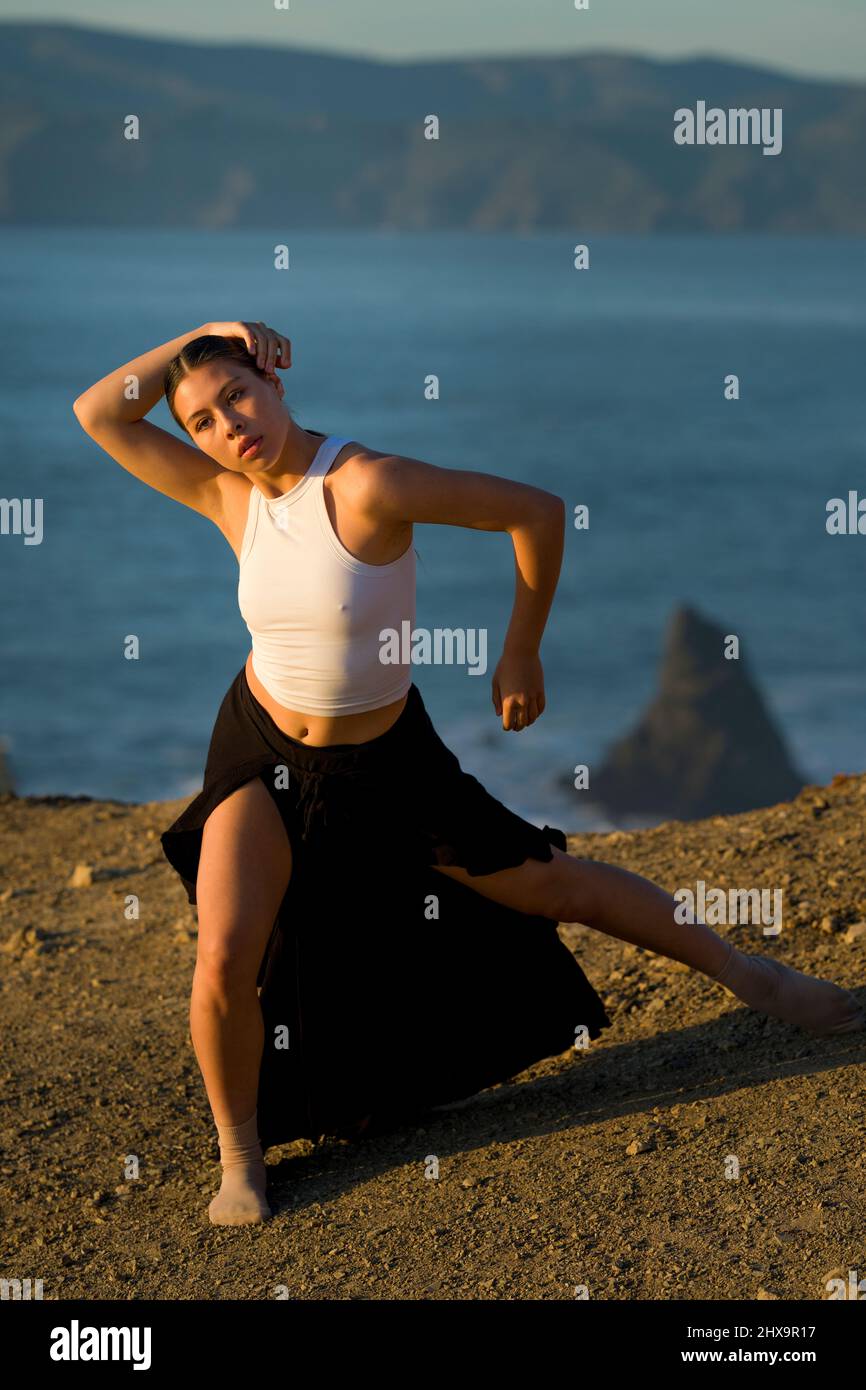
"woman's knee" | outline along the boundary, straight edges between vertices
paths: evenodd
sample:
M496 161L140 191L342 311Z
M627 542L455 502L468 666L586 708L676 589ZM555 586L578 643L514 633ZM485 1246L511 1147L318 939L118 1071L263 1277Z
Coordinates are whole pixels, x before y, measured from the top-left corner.
M210 996L214 999L227 1001L245 996L254 997L258 971L267 938L259 950L257 942L251 951L249 940L242 941L229 937L215 937L212 933L208 943L199 942L193 981L194 994Z
M253 912L238 914L224 910L202 911L200 905L199 912L197 949L194 978L194 989L224 1000L255 994L258 975L268 943L276 922L276 915L263 915Z

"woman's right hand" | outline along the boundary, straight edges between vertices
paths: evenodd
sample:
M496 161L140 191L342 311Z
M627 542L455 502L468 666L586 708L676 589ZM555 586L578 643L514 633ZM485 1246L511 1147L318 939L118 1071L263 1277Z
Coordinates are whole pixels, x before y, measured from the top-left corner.
M215 335L241 338L252 356L256 358L256 365L271 376L276 367L291 368L291 344L290 340L262 322L240 321L213 322L208 325L209 332Z

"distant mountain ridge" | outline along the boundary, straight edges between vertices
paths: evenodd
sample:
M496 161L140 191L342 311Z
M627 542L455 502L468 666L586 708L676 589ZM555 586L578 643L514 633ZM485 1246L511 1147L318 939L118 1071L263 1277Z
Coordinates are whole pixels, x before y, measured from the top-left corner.
M815 81L709 57L669 63L611 53L393 63L299 49L152 39L65 24L0 23L3 87L0 97L0 223L15 224L218 227L258 226L529 231L562 229L576 236L602 232L765 232L863 235L866 231L866 181L862 178L866 128L866 84ZM701 100L712 106L783 109L783 150L768 160L758 146L676 146L673 111ZM129 113L141 118L140 140L125 140L122 126ZM439 117L440 140L424 139L424 117Z

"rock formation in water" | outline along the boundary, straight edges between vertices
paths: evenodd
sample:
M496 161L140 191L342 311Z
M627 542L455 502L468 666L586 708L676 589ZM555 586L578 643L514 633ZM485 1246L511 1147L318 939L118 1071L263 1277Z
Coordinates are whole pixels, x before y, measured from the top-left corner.
M748 667L741 642L739 659L725 658L725 631L685 604L674 611L666 636L659 689L632 731L614 743L590 783L589 795L612 816L633 814L687 820L719 814L732 814L771 805L793 798L808 780L796 769Z

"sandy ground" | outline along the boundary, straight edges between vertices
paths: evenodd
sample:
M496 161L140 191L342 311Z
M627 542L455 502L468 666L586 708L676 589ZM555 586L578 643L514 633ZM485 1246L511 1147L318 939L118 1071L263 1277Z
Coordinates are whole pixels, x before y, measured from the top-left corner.
M362 1141L302 1141L267 1152L273 1219L256 1228L215 1228L207 1220L207 1204L218 1187L210 1112L188 1033L188 1001L195 956L195 915L156 838L184 803L125 804L7 797L0 799L0 963L2 967L2 1278L43 1278L44 1298L123 1299L307 1299L575 1299L823 1299L830 1276L866 1269L864 1034L826 1040L754 1013L700 974L579 925L558 929L607 1005L615 1025L585 1052L569 1051L451 1108ZM673 890L701 879L715 887L784 888L785 924L780 938L764 937L757 923L718 928L746 950L770 954L866 995L865 774L806 789L794 801L756 812L634 833L572 837L570 852L630 868ZM77 864L93 866L90 884L69 885ZM141 898L138 922L123 915L128 894ZM139 1159L140 1177L124 1176L128 1154Z

